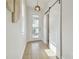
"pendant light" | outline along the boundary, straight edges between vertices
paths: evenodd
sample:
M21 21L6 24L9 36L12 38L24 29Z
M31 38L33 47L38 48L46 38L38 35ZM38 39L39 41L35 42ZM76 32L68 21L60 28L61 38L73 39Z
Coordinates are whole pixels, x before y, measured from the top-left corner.
M37 1L37 5L35 7L35 11L39 11L38 12L40 11L40 6L38 4L38 0Z

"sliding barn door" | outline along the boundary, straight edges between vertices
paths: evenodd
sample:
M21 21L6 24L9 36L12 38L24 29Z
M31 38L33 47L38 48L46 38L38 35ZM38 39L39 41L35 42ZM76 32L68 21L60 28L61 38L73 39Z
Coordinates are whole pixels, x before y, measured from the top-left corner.
M50 49L51 49L55 52L53 53L57 53L56 54L60 59L60 5L58 1L50 10L49 17L49 41Z

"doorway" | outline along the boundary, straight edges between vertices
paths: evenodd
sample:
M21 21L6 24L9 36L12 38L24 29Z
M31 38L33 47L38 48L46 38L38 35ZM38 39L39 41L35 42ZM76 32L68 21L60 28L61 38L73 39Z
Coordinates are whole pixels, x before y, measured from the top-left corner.
M45 15L44 18L44 43L47 44L47 45L49 49L49 13Z
M47 43L49 49L49 14L46 15L47 21Z

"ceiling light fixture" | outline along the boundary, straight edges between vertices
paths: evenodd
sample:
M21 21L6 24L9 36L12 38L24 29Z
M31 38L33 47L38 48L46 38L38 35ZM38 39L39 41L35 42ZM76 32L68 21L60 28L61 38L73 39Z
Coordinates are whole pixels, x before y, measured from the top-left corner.
M37 5L35 7L35 11L39 11L38 12L41 10L39 5L38 4L38 0L37 1Z

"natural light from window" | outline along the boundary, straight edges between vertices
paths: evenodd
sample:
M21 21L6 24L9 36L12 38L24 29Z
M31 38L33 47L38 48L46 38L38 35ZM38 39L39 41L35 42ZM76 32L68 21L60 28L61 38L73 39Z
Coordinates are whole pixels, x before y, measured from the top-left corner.
M32 37L35 38L39 38L39 16L37 15L32 15L33 19L32 20Z

